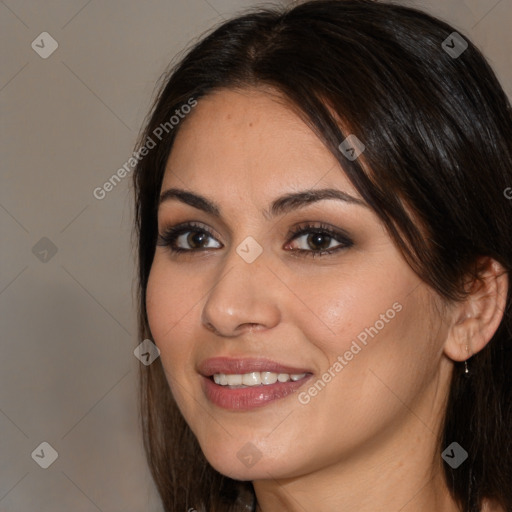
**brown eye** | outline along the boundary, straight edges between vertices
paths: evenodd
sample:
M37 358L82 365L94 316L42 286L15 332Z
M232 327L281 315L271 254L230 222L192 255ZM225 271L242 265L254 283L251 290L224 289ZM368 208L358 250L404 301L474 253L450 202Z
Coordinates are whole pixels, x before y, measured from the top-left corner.
M314 233L307 236L307 242L312 249L317 250L323 250L328 249L330 244L333 238L329 235L318 233Z
M207 239L209 235L203 232L195 231L190 231L188 235L187 237L186 235L186 242L193 248L202 248L202 247L204 243Z
M351 239L344 232L335 230L329 226L322 224L318 226L309 224L287 234L291 241L286 244L285 249L290 249L299 255L312 256L322 256L331 254L354 245ZM158 236L157 245L163 246L175 253L192 253L212 249L222 248L208 228L192 223L188 223L168 228ZM295 240L299 241L298 248L293 246Z
M348 248L354 245L352 240L345 233L335 230L329 226L323 224L317 225L308 224L305 226L301 226L288 235L292 237L292 241L287 244L285 248L290 248L299 254L315 256L332 254L337 251ZM298 244L292 242L299 241ZM299 245L299 247L294 247L294 245Z
M168 228L163 233L158 235L157 245L168 247L172 251L177 253L184 252L196 252L202 250L214 248L220 248L217 246L207 245L209 240L215 240L212 234L204 227L189 223Z

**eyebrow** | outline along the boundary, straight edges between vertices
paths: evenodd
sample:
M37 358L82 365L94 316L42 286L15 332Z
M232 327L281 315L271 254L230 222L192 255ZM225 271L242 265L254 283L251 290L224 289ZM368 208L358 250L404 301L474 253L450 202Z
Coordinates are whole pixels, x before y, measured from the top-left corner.
M348 203L368 207L366 203L362 200L354 197L340 190L327 188L325 189L316 189L286 194L274 200L271 205L269 210L263 210L262 214L268 219L281 215L319 201L330 199L340 200ZM159 205L167 201L176 200L211 214L216 217L221 218L221 208L215 202L200 195L183 189L171 188L164 191L160 196Z

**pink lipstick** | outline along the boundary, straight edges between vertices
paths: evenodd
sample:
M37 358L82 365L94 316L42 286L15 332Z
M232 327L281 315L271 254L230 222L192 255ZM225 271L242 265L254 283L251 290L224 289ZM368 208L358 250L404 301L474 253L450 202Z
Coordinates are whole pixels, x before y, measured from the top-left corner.
M295 367L279 363L266 359L233 358L217 357L202 362L198 369L203 378L202 386L206 397L214 404L225 409L243 411L261 407L294 393L310 379L312 372L306 367Z

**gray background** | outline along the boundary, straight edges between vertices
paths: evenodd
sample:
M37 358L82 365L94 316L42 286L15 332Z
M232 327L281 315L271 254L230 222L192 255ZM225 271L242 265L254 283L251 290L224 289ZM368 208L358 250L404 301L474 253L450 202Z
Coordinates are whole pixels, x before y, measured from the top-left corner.
M130 174L100 201L93 196L93 188L100 187L128 160L154 91L154 84L174 56L209 27L256 2L237 0L63 1L7 0L0 2L1 65L0 69L1 143L0 231L2 252L0 274L1 343L0 350L0 512L161 511L143 454L136 408L137 364L133 351L138 344L133 303L134 254L130 240L132 216ZM432 0L409 2L447 20L477 42L498 73L507 92L512 97L512 0ZM30 454L46 441L58 452L58 457L48 469L41 469ZM43 32L47 32L59 43L56 51L44 60L30 45Z

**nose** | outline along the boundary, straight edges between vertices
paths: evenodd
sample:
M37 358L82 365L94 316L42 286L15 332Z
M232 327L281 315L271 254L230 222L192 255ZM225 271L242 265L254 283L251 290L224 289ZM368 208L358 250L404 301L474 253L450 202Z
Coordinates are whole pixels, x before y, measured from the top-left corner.
M278 283L276 278L264 262L264 253L251 263L244 261L234 250L227 258L209 292L202 311L201 322L206 328L220 336L229 337L236 337L247 330L272 328L278 324L281 316L278 304Z

